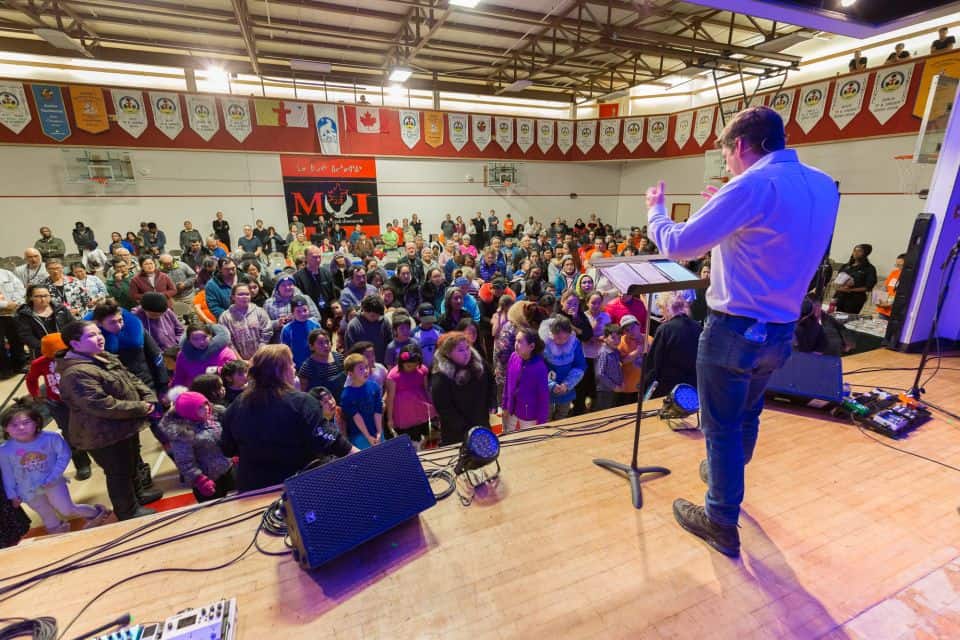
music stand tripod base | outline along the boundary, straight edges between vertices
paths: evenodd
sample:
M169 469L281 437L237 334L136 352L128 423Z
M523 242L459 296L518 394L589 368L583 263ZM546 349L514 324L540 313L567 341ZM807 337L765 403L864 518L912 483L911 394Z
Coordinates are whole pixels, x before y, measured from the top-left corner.
M669 469L657 466L637 467L607 459L599 459L593 459L593 463L610 471L623 473L629 480L631 487L633 505L636 509L640 509L643 504L640 475L648 473L658 473L663 475L667 475L671 473Z

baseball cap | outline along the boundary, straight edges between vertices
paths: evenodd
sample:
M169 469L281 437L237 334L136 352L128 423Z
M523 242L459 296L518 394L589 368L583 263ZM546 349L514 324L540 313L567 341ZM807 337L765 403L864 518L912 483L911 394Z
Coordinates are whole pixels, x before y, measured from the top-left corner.
M291 308L304 307L309 307L308 302L306 298L300 295L292 296L291 303Z
M416 311L416 315L418 319L424 319L428 317L435 318L435 309L433 305L429 303L422 303L417 307Z
M493 278L491 283L493 288L497 288L502 289L506 288L507 284L506 280L502 277L498 276L498 277Z
M639 324L638 320L635 316L631 314L627 314L622 317L619 323L620 328L625 328L633 324Z
M466 277L460 276L454 280L453 285L459 287L467 286L471 283Z

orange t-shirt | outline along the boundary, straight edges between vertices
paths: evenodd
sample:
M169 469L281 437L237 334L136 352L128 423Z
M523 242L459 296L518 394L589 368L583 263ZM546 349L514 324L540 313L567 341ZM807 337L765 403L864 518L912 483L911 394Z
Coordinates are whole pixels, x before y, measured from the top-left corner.
M888 317L891 315L892 304L892 300L896 293L901 274L901 269L894 268L888 276L885 282L885 287L888 297L891 301L891 305L877 305L877 312Z
M634 362L635 361L627 356L638 347L637 342L626 335L622 335L620 344L618 350L621 356L623 376L623 386L622 391L625 393L632 393L637 392L641 381L641 365Z
M510 218L506 218L503 222L503 230L506 235L512 235L514 230L514 221Z

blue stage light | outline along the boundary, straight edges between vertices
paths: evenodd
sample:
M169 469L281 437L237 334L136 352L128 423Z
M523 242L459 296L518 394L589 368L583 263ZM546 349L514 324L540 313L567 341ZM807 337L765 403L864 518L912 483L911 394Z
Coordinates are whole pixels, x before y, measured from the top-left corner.
M469 430L461 446L459 458L454 472L459 474L469 470L478 469L494 462L499 457L500 445L498 437L488 428L476 426Z
M688 384L682 383L675 386L668 396L664 398L663 405L658 415L663 419L674 420L685 418L698 412L699 408L699 400L696 388Z

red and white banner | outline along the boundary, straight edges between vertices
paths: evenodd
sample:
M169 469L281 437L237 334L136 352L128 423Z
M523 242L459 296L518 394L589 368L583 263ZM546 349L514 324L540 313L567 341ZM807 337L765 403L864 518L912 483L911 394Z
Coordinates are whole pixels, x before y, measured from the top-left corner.
M689 140L692 132L694 111L686 111L677 115L675 123L674 140L679 150L683 148Z
M128 89L113 89L111 95L118 126L135 138L139 138L147 128L148 124L146 109L142 92Z
M827 94L829 87L829 80L818 83L801 87L795 119L797 123L805 134L809 133L823 117L827 101Z
M537 144L541 152L545 153L553 146L555 138L555 133L554 122L551 120L537 120Z

